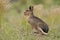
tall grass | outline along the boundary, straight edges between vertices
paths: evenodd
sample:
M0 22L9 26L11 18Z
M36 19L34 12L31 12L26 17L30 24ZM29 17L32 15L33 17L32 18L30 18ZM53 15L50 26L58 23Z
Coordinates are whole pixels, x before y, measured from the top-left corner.
M38 1L37 0L30 0L30 1L29 0L19 0L19 1L13 3L10 9L8 9L9 11L8 12L5 12L3 11L4 12L3 15L2 15L2 12L0 12L0 15L1 15L0 20L2 21L0 23L1 23L1 27L0 27L0 40L60 40L60 7L59 6L56 6L52 3L57 1L54 0L54 1L51 1L51 2L49 1L50 2L48 6L46 2L48 0L44 1L44 0L38 0ZM45 21L48 25L49 26L49 32L47 36L43 36L39 34L34 34L33 31L31 27L30 24L29 25L24 15L24 11L29 8L28 8L30 5L34 5L34 15L42 19L43 21ZM20 13L18 13L18 7L20 9L21 12ZM2 11L2 10L6 10L6 9L0 9ZM45 2L46 4L44 4ZM2 6L0 6L1 8ZM47 8L47 7L49 7ZM51 4L50 4L51 3ZM3 5L3 4L2 4ZM39 5L38 4L39 4ZM50 5L51 5L51 6ZM53 5L53 6L52 5Z

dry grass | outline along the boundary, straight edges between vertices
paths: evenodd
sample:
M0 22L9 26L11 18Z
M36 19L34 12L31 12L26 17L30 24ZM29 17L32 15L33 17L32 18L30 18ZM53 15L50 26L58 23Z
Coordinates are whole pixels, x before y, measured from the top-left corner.
M42 4L40 8L40 6L35 6L34 14L38 17L45 21L49 26L50 30L49 29L49 34L47 36L43 36L38 34L34 34L32 30L30 25L28 23L23 14L24 12L23 10L22 13L18 14L16 10L14 9L12 9L12 10L8 12L3 15L2 19L1 23L2 21L1 25L2 25L0 29L0 40L60 40L60 7L58 8L59 7L55 8L57 7L53 7L53 10L52 8L48 9L44 9ZM58 12L55 11L56 9L57 11ZM41 7L42 7L42 8L41 9Z

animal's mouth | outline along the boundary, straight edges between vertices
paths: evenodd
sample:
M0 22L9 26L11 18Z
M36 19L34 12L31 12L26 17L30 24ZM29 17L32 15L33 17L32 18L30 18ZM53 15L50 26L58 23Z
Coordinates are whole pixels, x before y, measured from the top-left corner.
M27 15L25 13L24 11L24 15Z

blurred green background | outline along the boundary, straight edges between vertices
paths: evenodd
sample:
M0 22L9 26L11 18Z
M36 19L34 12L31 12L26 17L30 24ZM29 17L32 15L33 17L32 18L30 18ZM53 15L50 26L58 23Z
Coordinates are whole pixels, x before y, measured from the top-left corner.
M0 0L0 40L60 40L60 0ZM29 25L25 17L24 16L24 12L27 8L28 10L28 7L31 5L35 6L34 7L34 15L40 18L46 22L49 26L49 32L47 36L37 35L39 34L34 34L31 28L30 23Z

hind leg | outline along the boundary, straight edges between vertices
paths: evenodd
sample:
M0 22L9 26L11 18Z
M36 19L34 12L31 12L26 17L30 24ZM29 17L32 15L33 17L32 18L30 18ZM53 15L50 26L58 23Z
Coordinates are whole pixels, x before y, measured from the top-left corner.
M39 27L37 27L37 31L41 33L43 35L47 35L47 33L46 33Z
M37 27L35 27L35 30L37 30L33 33L40 34L41 33L40 29L39 31Z
M36 30L36 26L32 26L33 33L39 34L40 33Z
M38 33L43 35L43 34L40 29L37 28L39 27L35 27L35 29L36 29Z

